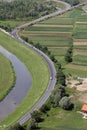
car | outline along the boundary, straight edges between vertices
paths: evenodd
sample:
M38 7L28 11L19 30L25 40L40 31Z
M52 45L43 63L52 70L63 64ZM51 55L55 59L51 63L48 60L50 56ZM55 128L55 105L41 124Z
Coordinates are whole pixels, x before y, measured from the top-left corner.
M54 78L50 77L50 81L51 80Z

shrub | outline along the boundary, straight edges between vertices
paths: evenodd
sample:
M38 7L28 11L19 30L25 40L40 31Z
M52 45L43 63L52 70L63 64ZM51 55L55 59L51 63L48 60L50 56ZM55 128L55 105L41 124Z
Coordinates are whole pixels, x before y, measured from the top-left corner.
M34 110L31 114L31 118L35 120L37 122L41 122L42 121L41 114L39 110Z
M73 104L71 103L70 98L65 96L65 97L62 98L59 103L59 106L66 110L69 110L73 108Z

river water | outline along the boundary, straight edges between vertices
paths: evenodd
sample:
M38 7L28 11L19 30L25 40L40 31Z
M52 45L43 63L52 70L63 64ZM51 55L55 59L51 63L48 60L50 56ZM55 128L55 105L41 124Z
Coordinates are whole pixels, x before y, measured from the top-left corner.
M10 60L14 68L15 73L16 77L16 81L15 85L11 91L9 93L4 99L4 100L0 102L0 121L7 117L10 113L14 111L16 108L21 102L26 95L28 91L32 84L32 79L30 74L26 67L16 56L9 52L4 48L1 45L0 47L0 53L1 53Z

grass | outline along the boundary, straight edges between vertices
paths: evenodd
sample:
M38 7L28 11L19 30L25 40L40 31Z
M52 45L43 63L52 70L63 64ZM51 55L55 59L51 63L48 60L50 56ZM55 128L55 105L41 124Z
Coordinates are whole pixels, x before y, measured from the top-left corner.
M52 48L49 48L49 49L54 56L64 56L66 54L67 50L68 49L64 47L60 48L62 47L57 48L56 47ZM62 51L61 52L61 50L62 50Z
M69 17L65 18L61 17L61 18L57 16L58 17L51 18L42 22L39 23L44 24L52 24L56 25L54 24L65 25L73 25L74 20L71 18L67 18Z
M0 26L2 26L9 29L9 31L22 24L26 22L27 21L15 20L17 21L11 20L8 20L4 21L0 21Z
M12 88L14 86L15 80L15 75L11 62L5 57L0 53L0 101L5 97Z
M5 124L8 126L12 124L12 123L16 121L25 113L37 102L45 90L48 84L49 80L49 70L47 65L44 60L43 60L41 56L40 56L35 52L23 45L24 44L19 43L15 40L8 36L2 32L0 30L0 45L1 45L6 49L17 56L26 66L30 72L30 73L32 77L32 84L33 82L32 86L27 94L27 95L22 102L13 113L9 115L6 119L1 122L0 123L1 127L4 123ZM39 78L39 82L37 82L38 80ZM23 114L21 113L22 111L23 113ZM38 71L38 76L37 74Z
M83 65L87 65L87 56L85 55L75 55L73 58L73 64L81 65L85 66Z
M37 36L39 37L29 37L29 40L35 42L33 43L38 43L38 42L42 45L50 47L48 46L58 47L56 46L61 47L65 47L69 46L69 44L73 41L69 38L67 38L63 37L65 38L59 37L50 37L44 36L46 37L41 37Z
M63 70L66 75L70 75L69 74L73 75L77 77L80 77L78 76L85 78L83 77L87 77L87 70L81 70L79 67L79 65L77 65L73 68L72 66L71 68L67 67Z
M80 108L78 109L76 108L77 106L76 107L75 105L75 110L71 111L66 111L59 108L52 108L48 113L49 116L45 116L45 118L44 122L40 123L39 127L41 127L41 130L86 130L86 126L87 122L85 119L83 119L81 114L77 113L77 110L80 110L81 106L81 103L78 107Z

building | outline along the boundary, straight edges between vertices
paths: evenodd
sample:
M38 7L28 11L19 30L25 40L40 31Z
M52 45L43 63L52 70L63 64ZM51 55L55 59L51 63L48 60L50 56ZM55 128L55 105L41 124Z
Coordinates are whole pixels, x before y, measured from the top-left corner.
M83 118L87 119L87 104L84 104L81 109L83 114Z

